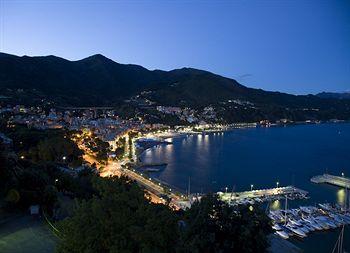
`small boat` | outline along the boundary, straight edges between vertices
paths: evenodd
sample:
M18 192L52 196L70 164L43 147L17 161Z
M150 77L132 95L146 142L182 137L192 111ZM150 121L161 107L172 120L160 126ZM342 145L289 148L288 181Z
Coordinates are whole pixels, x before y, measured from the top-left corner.
M284 239L288 239L289 237L288 233L283 230L279 230L274 233L276 234L283 238Z
M318 217L314 217L316 218L313 218L313 221L319 225L325 230L329 229L330 227L327 223L322 220L318 219Z
M276 224L273 225L272 228L277 231L282 230L282 227L276 223Z
M315 228L309 223L304 221L302 222L301 222L304 227L305 227L311 232L315 231Z
M328 225L329 227L335 229L333 228L337 228L337 226L328 218L324 216L319 216L315 218L319 221L321 221Z
M342 214L338 214L338 216L341 218L339 219L343 219L341 220L346 224L350 224L350 218Z
M332 208L330 204L329 203L325 203L321 204L322 203L318 204L321 208L328 211L332 210Z
M286 228L287 228L291 231L298 236L302 238L305 238L306 237L306 233L298 228L298 227L292 224L288 223L286 226Z
M343 221L341 219L338 215L330 213L329 215L333 220L333 221L338 227L342 225L343 225Z
M309 214L309 215L313 213L313 209L312 211L309 207L302 207L304 206L300 207L300 210L305 213Z
M321 230L323 229L322 226L321 226L316 222L314 221L312 217L302 217L302 218L305 222L310 223L308 224L317 230Z
M297 227L304 232L306 234L310 232L310 230L308 229L309 228L303 225Z
M302 225L298 220L290 219L289 220L293 225L300 226Z

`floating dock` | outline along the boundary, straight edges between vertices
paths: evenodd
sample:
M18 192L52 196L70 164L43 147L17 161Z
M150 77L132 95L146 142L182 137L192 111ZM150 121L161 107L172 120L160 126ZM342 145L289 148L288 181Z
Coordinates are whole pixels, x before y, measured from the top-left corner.
M224 193L222 192L218 192L220 199L227 202L233 202L239 204L247 204L244 202L248 202L248 203L257 201L260 202L286 198L286 195L290 199L303 199L307 198L308 192L300 189L293 186L288 186L284 187L280 187L268 189L254 190L250 191L238 192L228 192Z
M311 178L311 182L319 184L321 183L325 183L330 184L341 187L348 188L350 189L350 178L347 178L343 176L336 176L328 174L325 174L321 175L315 176Z

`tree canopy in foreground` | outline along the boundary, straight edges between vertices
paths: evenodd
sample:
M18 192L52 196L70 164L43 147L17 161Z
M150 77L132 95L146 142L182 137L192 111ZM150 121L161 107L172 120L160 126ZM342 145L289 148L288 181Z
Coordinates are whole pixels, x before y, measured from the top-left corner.
M120 178L114 177L104 178L94 177L93 185L97 192L91 199L79 201L73 216L57 224L62 234L62 240L57 248L57 252L64 253L97 252L101 253L108 252L148 252L152 253L161 252L265 252L268 245L266 236L270 231L269 220L263 212L258 208L241 207L237 208L231 207L217 199L216 195L209 195L193 205L189 210L178 212L171 210L168 206L150 203L145 197L143 191L135 183L124 177Z

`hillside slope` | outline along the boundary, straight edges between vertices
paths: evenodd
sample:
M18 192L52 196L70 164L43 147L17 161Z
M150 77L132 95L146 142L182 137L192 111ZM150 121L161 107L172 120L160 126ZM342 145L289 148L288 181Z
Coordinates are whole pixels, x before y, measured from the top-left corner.
M190 68L185 68L168 71L155 70L151 71L141 66L117 63L101 55L97 54L78 61L70 61L55 56L23 57L0 53L0 87L2 92L0 95L15 96L21 97L24 102L36 97L53 100L57 105L73 105L78 106L92 105L96 106L107 105L114 105L124 100L142 93L148 91L144 97L158 104L176 106L186 106L196 108L212 105L224 104L228 101L237 100L248 102L254 104L254 108L261 108L265 111L278 110L301 109L306 108L319 110L328 114L327 118L331 116L332 112L337 112L336 116L343 115L345 119L349 113L350 102L329 98L325 99L314 95L297 96L278 92L272 92L245 87L232 79L223 77L206 71ZM269 112L265 112L262 117Z

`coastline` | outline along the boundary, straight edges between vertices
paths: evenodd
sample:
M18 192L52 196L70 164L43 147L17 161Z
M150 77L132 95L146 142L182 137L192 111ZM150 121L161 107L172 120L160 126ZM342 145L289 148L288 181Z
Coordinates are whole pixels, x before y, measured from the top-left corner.
M236 130L237 129L263 128L276 127L284 127L306 125L333 124L343 124L350 123L350 120L343 120L333 119L335 120L321 121L301 121L285 123L276 123L264 125L265 124L251 123L238 123L227 125L219 129L215 128L211 129L204 129L200 131L187 130L187 131L182 130L177 132L173 131L168 132L156 133L151 137L146 136L139 138L135 141L136 145L135 147L137 151L136 153L137 163L142 163L141 158L145 151L146 151L160 145L172 145L172 138L184 138L190 135L206 134L215 133L222 133ZM141 141L147 144L143 147L139 146L140 141L138 140L149 137L150 141L145 140ZM145 166L143 165L136 165L137 169ZM159 166L157 163L155 166Z

